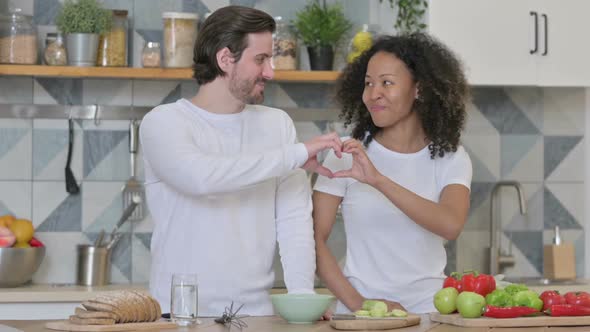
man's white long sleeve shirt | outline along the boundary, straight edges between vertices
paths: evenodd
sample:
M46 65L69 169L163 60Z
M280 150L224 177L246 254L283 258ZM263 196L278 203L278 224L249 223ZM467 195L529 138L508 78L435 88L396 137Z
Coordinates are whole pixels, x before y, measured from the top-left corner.
M174 103L158 106L144 117L141 125L140 136L144 157L147 203L154 221L151 249L151 261L150 291L160 303L164 312L169 311L171 278L173 273L197 273L199 282L199 316L219 316L232 301L245 304L240 313L252 315L273 315L273 309L267 292L274 283L273 260L278 239L286 286L290 292L312 292L315 268L315 250L311 212L312 208L309 183L304 171L300 168L308 158L306 147L297 141L292 120L282 110L256 105L247 105L242 112L234 114L215 114L199 108L185 98Z

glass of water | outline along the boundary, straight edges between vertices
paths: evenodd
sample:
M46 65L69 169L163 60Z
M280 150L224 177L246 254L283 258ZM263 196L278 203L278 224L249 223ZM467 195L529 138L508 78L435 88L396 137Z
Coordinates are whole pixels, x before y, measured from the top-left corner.
M170 310L171 320L180 326L189 326L198 323L197 317L198 315L198 291L197 274L173 274L171 285L171 303Z

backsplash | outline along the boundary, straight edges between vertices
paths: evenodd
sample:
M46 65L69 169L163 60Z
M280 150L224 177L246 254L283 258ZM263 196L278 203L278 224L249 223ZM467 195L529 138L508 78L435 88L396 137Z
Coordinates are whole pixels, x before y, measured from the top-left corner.
M447 244L448 271L467 268L483 269L489 241L490 193L495 182L502 180L517 180L524 185L529 214L520 217L515 193L509 189L502 190L498 218L502 218L503 227L502 248L510 248L518 263L506 273L513 276L542 276L542 245L550 242L554 225L560 225L564 241L575 244L578 275L584 275L585 247L584 183L585 157L584 143L586 102L586 88L476 87L473 92L463 143L471 157L474 169L469 220L460 238ZM67 151L67 120L29 119L4 119L0 117L0 214L9 213L32 220L40 238L48 248L46 257L33 280L39 283L73 283L75 279L76 245L91 242L101 229L111 230L122 212L121 189L129 176L128 121L76 121L72 167L81 189L79 195L68 195L65 190L64 169ZM0 77L0 104L85 104L151 106L194 95L198 87L194 82L129 80L72 79ZM130 10L133 50L141 50L144 40L161 38L161 12L169 10L195 11L202 14L229 3L249 5L289 18L306 2L301 0L287 2L234 0L113 0L104 2L106 7ZM125 234L113 253L112 281L116 283L147 282L149 274L152 221L148 214L144 220L124 227ZM333 84L272 83L267 86L265 105L278 107L332 108ZM54 28L53 23L60 1L56 0L12 0L35 17L41 37ZM324 121L296 122L300 141L333 130L344 133L341 124ZM344 261L345 243L343 224L338 221L329 242L339 260ZM368 20L368 10L358 2L342 1L348 14L358 25ZM276 258L277 285L282 285L282 269ZM129 60L132 65L138 64L139 52L134 52ZM138 167L140 179L143 173L140 154ZM0 0L0 9L7 3ZM301 59L303 69L306 59Z

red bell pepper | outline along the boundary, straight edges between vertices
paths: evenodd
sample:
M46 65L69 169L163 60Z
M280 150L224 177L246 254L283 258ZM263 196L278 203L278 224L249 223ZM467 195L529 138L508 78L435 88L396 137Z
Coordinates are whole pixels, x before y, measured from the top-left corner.
M474 292L479 294L485 297L486 295L490 293L496 289L496 283L494 277L490 275L484 274L476 274L475 276L474 287Z
M501 307L486 305L483 315L486 317L495 318L515 318L519 317L528 316L540 313L537 309L529 307L521 306L505 307Z
M567 304L578 305L586 307L590 307L590 294L586 292L580 291L582 292L569 292L564 295Z
M590 307L586 307L581 305L565 304L555 304L550 307L550 309L545 311L548 315L549 314L554 317L565 316L590 316Z
M470 273L466 274L464 274L461 279L462 291L474 292L475 290L475 284L476 278L474 274Z
M458 272L452 272L451 275L446 278L443 283L443 288L452 287L456 289L460 292L462 291L461 276Z
M566 301L564 296L562 295L557 291L552 290L548 290L541 293L540 298L543 302L543 310L545 310L549 309L552 305L559 304L566 304Z

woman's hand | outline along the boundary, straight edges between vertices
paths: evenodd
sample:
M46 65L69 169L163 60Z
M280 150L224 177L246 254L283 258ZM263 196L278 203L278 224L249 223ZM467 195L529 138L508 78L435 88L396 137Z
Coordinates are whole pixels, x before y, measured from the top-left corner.
M369 159L360 141L353 139L349 139L343 143L342 152L352 154L353 160L352 168L348 170L344 170L333 173L333 177L350 177L367 184L374 186L382 175L375 167Z
M382 299L378 299L378 301L381 301L387 304L388 310L389 312L393 310L394 309L398 309L403 310L407 312L407 311L400 303L386 300Z

